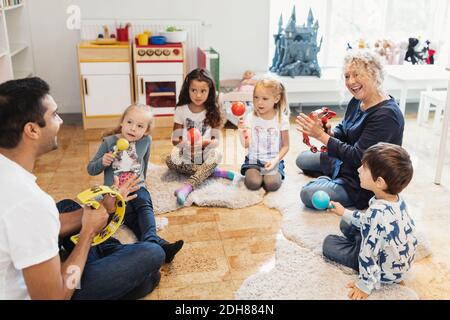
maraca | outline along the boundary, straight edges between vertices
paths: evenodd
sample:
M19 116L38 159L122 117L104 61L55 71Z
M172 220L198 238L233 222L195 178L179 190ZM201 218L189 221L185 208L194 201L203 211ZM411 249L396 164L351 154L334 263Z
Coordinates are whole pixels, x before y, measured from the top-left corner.
M238 117L240 117L245 114L246 110L245 104L239 101L237 102L233 102L231 108L232 114Z
M201 139L202 136L200 131L196 128L194 127L190 129L187 132L188 139L192 145L196 142Z
M245 104L239 101L235 102L233 102L231 108L232 113L237 117L240 117L245 114L246 110ZM244 135L244 139L248 139L248 137L247 130L244 129L243 131Z
M114 158L116 156L118 152L126 150L129 148L129 143L126 139L122 138L121 138L117 140L116 145L116 152L115 150L113 154Z
M323 210L335 207L332 205L330 205L330 197L327 192L320 190L319 190L315 192L314 193L312 197L312 203L314 207L318 210Z

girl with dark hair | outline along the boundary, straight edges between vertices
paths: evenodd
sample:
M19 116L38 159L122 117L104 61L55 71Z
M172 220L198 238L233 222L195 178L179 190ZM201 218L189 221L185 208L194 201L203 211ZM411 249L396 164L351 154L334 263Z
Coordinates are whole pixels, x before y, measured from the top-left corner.
M167 166L171 169L189 176L187 182L180 188L175 191L175 195L179 204L184 205L187 196L206 179L210 176L234 179L234 172L218 169L217 166L221 160L221 155L217 148L220 136L220 132L223 122L223 117L216 100L216 90L214 80L208 71L199 68L190 72L186 77L180 92L179 99L175 111L172 142L175 147L165 159Z

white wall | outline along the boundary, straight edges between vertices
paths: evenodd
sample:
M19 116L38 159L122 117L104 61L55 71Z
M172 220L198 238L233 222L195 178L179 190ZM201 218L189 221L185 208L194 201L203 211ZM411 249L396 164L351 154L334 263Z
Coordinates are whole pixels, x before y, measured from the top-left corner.
M268 66L269 10L269 0L123 0L28 0L36 75L47 81L51 86L52 94L58 102L61 113L77 113L81 112L80 94L76 53L76 45L79 40L79 31L66 29L66 21L69 16L66 12L69 5L78 5L81 10L81 19L117 19L125 21L129 19L200 20L205 23L204 34L204 45L213 47L220 53L221 63L221 78L239 77L245 69L252 69L256 71L266 71Z

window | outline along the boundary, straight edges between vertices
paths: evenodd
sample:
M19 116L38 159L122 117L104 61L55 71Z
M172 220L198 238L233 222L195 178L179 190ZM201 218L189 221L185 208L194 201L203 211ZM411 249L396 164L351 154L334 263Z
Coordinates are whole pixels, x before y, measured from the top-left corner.
M437 3L440 1L418 0L413 0L403 1L393 0L390 6L387 21L389 28L387 28L385 36L395 41L400 41L412 37L426 39L430 39L434 38L433 24L436 17Z
M385 37L396 42L402 41L407 42L408 38L412 37L417 38L423 42L427 40L431 41L430 46L437 51L436 58L436 62L442 65L448 65L448 46L449 48L448 34L450 26L446 18L450 12L449 5L450 1L446 0L429 1L425 0L411 0L407 1L395 0L391 0L388 8L387 19L388 28L386 28Z
M313 11L314 19L319 21L319 28L318 43L323 34L324 42L318 56L319 65L323 67L332 66L341 66L347 47L347 42L353 46L358 44L359 39L363 39L365 43L372 47L376 41L386 39L397 43L402 42L407 43L409 37L419 38L421 41L430 40L432 45L437 52L435 62L442 65L447 65L450 61L450 45L448 35L450 31L450 22L447 18L450 14L450 0L320 0L316 1L310 0L303 1L285 0L271 0L270 29L271 37L269 41L269 65L271 65L274 52L274 43L272 35L278 33L278 22L280 14L282 14L284 28L290 17L295 4L297 19L297 25L303 24L306 20L310 7Z
M328 40L327 65L332 66L340 66L346 53L347 43L353 46L361 39L372 45L376 40L380 38L383 32L384 22L383 9L386 4L386 0L340 0L338 1L330 1L331 19L331 25Z

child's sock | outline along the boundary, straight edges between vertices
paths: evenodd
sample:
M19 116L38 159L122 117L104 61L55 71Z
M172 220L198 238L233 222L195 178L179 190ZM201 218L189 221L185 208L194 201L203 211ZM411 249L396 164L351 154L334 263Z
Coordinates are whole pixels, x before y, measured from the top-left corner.
M177 201L179 205L184 206L184 204L188 195L192 192L193 188L191 184L186 183L180 188L175 191L175 196L177 197Z
M218 177L225 178L230 180L234 180L235 174L233 171L231 171L223 169L216 168L213 173L212 176L214 177Z
M165 256L165 261L166 263L170 263L178 252L183 247L184 241L182 240L178 240L177 242L164 244L161 246L165 253L166 257Z

